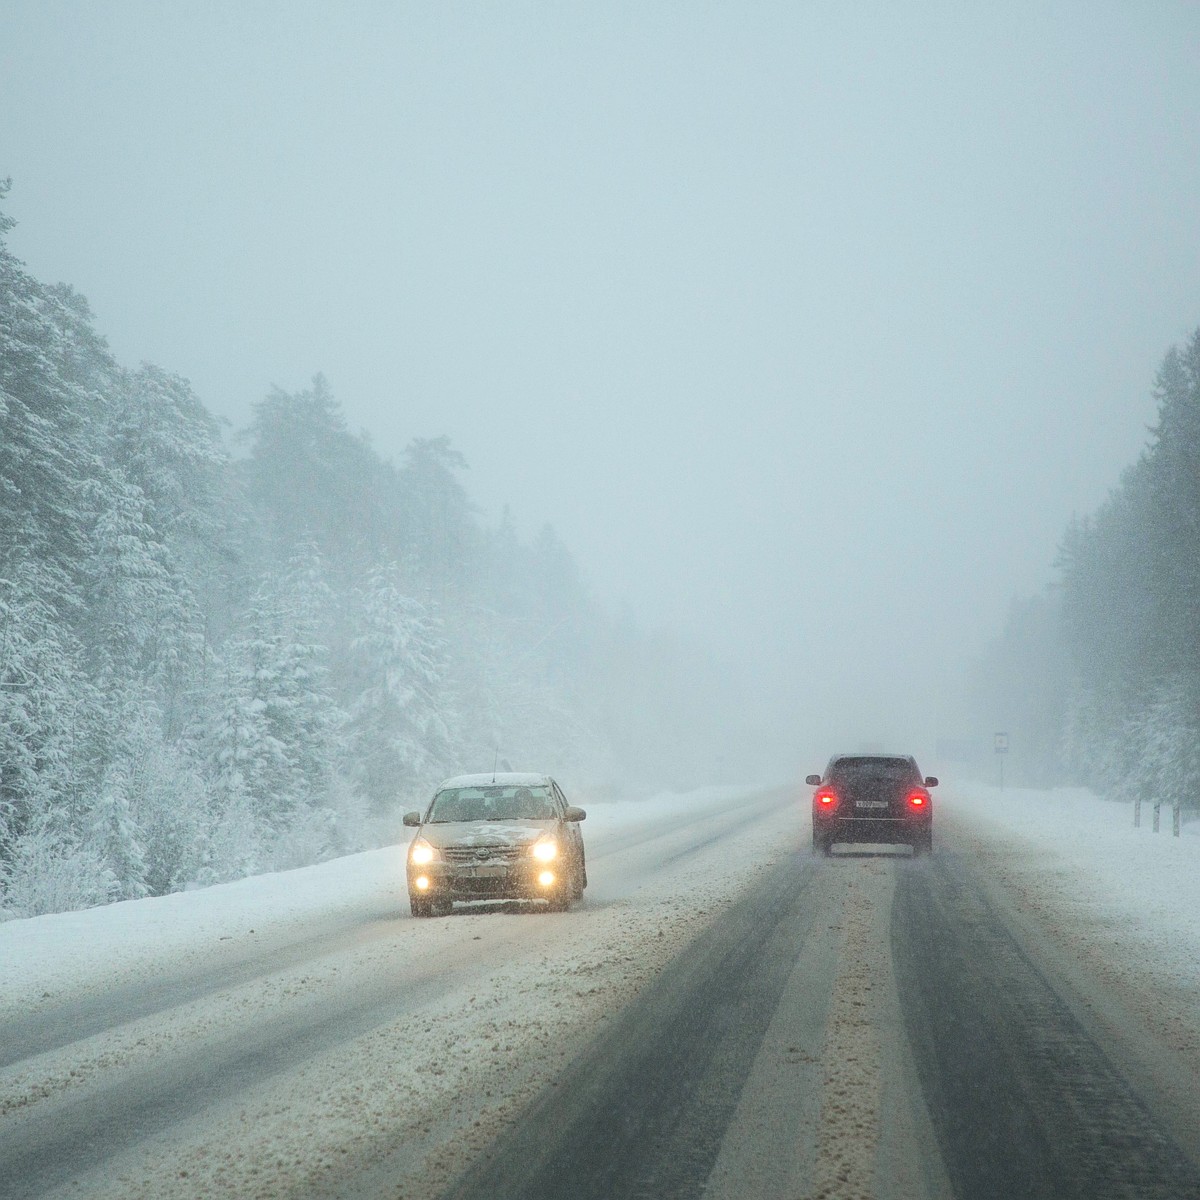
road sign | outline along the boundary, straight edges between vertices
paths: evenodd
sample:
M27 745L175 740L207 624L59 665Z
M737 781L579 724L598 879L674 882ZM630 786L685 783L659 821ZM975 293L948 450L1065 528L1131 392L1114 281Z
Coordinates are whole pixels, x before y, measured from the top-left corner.
M1009 736L1007 732L995 732L994 737L994 751L998 755L999 775L999 785L1002 792L1004 787L1004 757L1009 751Z

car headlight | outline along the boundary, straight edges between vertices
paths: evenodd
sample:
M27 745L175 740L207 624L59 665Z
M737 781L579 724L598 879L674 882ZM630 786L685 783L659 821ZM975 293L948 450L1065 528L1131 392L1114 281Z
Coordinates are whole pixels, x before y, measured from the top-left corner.
M547 839L536 842L532 848L532 853L535 858L542 862L550 862L557 856L557 846L555 841Z
M437 853L434 847L423 837L418 837L411 845L409 853L409 862L418 865L428 864L435 858Z

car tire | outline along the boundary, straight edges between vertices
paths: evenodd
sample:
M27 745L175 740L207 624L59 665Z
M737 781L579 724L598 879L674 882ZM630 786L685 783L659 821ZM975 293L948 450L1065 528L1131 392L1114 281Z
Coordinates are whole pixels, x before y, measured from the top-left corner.
M563 880L547 898L548 902L548 912L566 912L570 907L574 894L574 885L571 877Z
M829 835L821 835L813 834L813 854L825 857L830 857L832 849L832 841Z
M918 836L913 845L913 849L914 857L932 855L933 845L932 831L928 831Z
M574 865L571 875L570 897L573 902L581 899L586 885L586 876L582 856Z
M433 902L431 898L427 896L410 895L410 907L413 918L428 918L433 916Z

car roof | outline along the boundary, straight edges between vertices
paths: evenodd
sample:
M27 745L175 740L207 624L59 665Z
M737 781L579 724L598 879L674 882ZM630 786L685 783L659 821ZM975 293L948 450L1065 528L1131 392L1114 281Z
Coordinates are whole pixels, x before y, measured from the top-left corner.
M914 755L903 753L885 753L881 752L859 753L842 753L833 755L830 760L832 762L844 759L895 760L915 761Z
M450 788L496 786L548 786L554 782L548 775L533 773L511 772L491 773L481 773L456 776L445 780L436 787L438 792Z
M887 761L892 762L903 761L916 766L916 761L914 755L899 753L891 754L871 752L873 753L855 753L837 754L831 757L827 766L827 770L835 766L838 762L846 760L869 761Z

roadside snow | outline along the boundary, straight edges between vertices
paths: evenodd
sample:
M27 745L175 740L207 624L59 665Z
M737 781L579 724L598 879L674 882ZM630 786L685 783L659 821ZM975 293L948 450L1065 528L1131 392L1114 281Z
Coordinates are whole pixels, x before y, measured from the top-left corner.
M1021 875L1028 886L1037 882L1043 903L1070 912L1126 947L1136 958L1126 966L1152 970L1180 987L1200 986L1200 839L1185 827L1185 837L1172 837L1166 811L1160 833L1151 832L1149 807L1143 809L1141 828L1133 828L1133 805L1106 801L1083 789L1029 790L976 787L947 797L944 811L963 814L995 835L1002 833L1023 843Z
M996 899L1026 934L1025 943L1052 972L1069 981L1076 1016L1092 1029L1135 1085L1158 1097L1158 1110L1182 1144L1193 1144L1200 1124L1200 886L1200 838L1190 835L1174 839L1168 828L1154 834L1146 811L1141 828L1133 828L1131 804L1108 803L1083 790L1031 791L974 788L942 806L943 829L976 855Z
M182 967L198 968L220 955L224 945L256 937L258 945L302 933L314 920L349 919L386 896L396 900L396 881L404 878L404 847L392 846L306 868L249 878L204 889L0 923L0 1018L36 1007L39 1000L174 973Z
M0 1020L37 1010L43 1001L176 975L182 970L201 971L246 950L251 938L255 954L314 933L314 927L331 930L378 916L408 915L404 853L412 831L398 828L399 844L294 870L257 876L203 889L0 923ZM647 799L589 804L585 832L589 853L608 837L655 819L666 820L748 794L745 787L709 787L684 794L663 793Z

